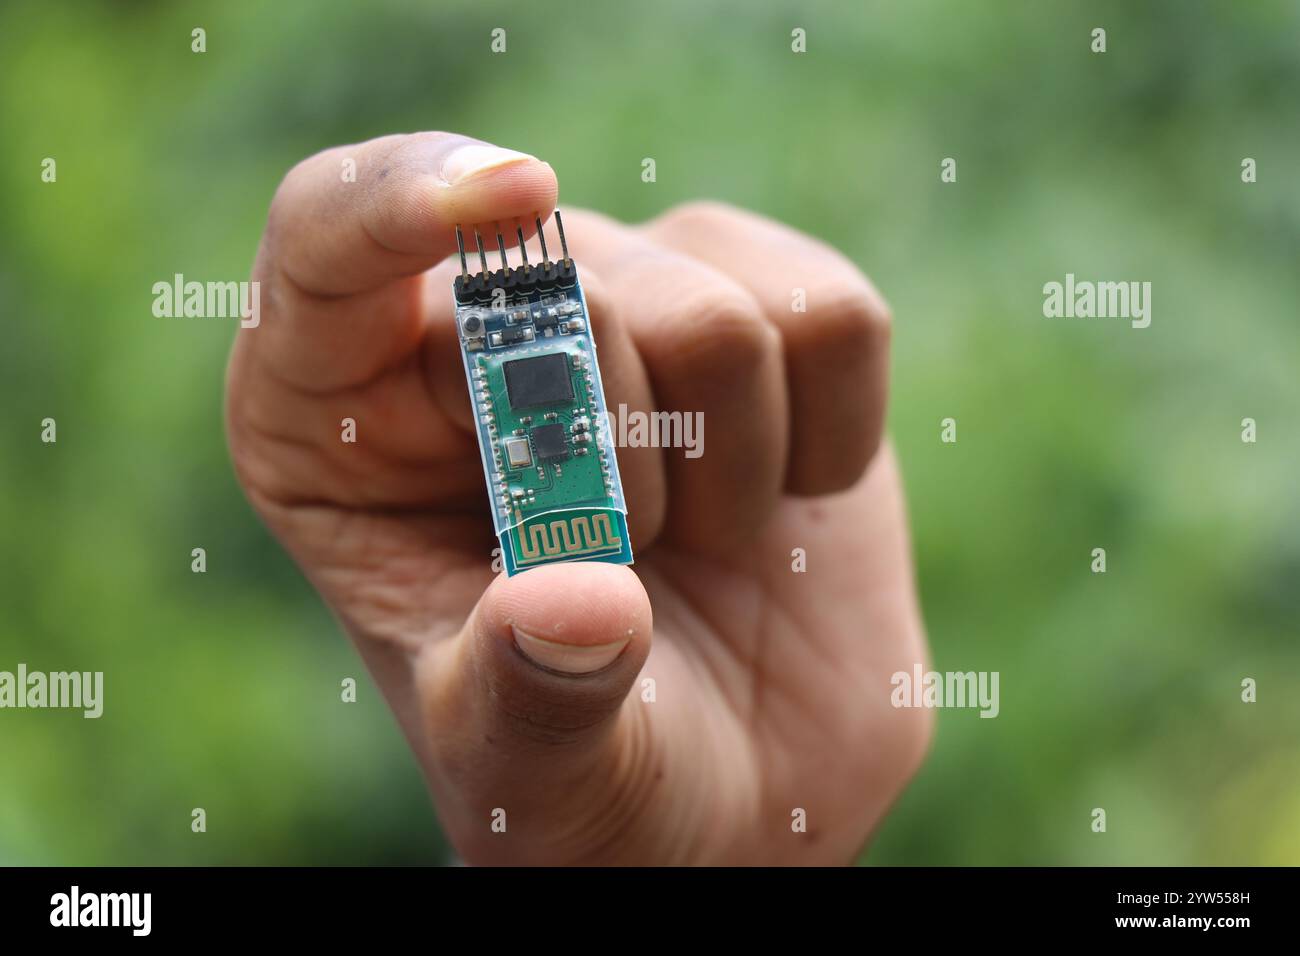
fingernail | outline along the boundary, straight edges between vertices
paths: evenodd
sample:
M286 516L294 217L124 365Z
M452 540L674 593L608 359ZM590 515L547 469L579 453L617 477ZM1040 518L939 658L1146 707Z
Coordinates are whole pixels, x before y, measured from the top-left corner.
M627 645L630 639L595 645L579 645L565 644L535 637L527 634L516 628L512 628L517 646L530 660L546 668L568 674L584 674L597 671L613 662Z
M469 144L456 149L444 159L441 173L443 180L450 184L455 184L482 172L518 161L537 159L531 155L486 144Z

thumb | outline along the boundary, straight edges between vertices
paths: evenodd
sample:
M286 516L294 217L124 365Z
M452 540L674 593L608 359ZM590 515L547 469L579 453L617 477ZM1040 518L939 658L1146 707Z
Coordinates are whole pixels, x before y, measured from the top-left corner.
M420 680L433 758L435 795L461 851L469 857L481 838L494 854L508 848L516 861L524 847L547 845L560 823L580 817L583 797L595 797L593 775L602 764L609 766L627 742L641 711L624 705L649 652L652 622L649 599L638 577L627 567L590 562L541 566L511 578L500 577L486 590L450 652L421 662ZM491 831L492 815L501 808L509 814L507 841Z

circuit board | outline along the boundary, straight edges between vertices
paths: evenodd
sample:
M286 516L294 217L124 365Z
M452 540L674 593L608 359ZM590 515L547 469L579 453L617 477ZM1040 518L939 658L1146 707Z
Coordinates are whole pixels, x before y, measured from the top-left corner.
M490 270L479 229L474 230L481 272L470 275L462 232L457 229L462 269L454 284L456 318L495 527L508 576L547 563L592 560L632 564L624 500L585 298L564 237L559 210L554 214L564 257L550 261L541 220L535 222L543 260L530 265L522 228L516 227L520 264L511 268L501 232L496 233L501 269Z

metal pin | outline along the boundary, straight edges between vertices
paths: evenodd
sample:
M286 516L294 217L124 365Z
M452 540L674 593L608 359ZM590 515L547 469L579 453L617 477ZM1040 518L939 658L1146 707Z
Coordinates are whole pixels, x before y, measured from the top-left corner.
M529 266L529 262L524 237L521 226L517 225L517 232L518 244L523 265L525 268Z
M483 247L482 239L477 226L474 230L476 245L480 260L482 273L485 277L488 273L488 269L486 257Z
M508 271L509 268L502 234L499 227L499 223L496 223L497 230L496 237L499 249L502 266L502 271Z
M550 265L549 257L545 241L544 232L540 218L535 219L537 230L537 234L541 247L542 256L545 267L549 269Z
M464 242L461 228L458 223L455 228L462 271L462 277L464 281L468 281L468 274L467 265Z
M571 264L567 247L561 214L557 207L554 213L563 253L564 257L564 263L567 265Z

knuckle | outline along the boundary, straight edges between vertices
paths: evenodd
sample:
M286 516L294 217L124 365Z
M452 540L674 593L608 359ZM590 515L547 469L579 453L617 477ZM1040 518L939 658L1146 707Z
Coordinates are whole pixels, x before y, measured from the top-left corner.
M294 220L302 211L311 187L311 167L326 155L326 151L304 158L291 167L278 184L269 206L263 244L274 252L275 259L285 259L286 246L291 251L296 244L285 241L294 225Z
M737 217L738 211L735 207L718 200L703 199L689 201L673 207L659 218L662 223L677 226L689 226L700 227L731 220Z
M742 290L713 287L682 298L668 322L675 335L680 356L684 360L706 368L754 365L780 349L779 334L765 319L757 302Z
M271 201L270 212L273 219L282 217L286 211L286 207L292 203L302 184L310 179L310 168L324 153L322 152L303 158L288 170L278 185Z
M820 333L845 348L871 350L888 344L893 322L891 311L883 299L864 279L860 282L844 283L823 291L818 297L818 328Z

